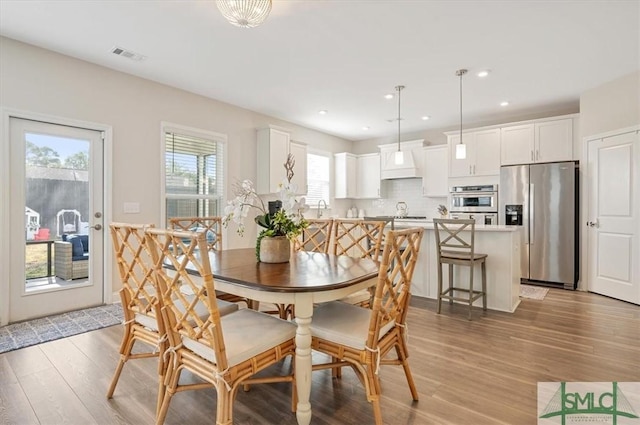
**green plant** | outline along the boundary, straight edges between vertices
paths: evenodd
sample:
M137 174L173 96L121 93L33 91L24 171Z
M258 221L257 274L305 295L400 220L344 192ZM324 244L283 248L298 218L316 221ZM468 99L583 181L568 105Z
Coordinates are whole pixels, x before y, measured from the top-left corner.
M237 224L237 233L242 236L245 229L244 221L252 209L257 210L258 214L254 219L255 223L264 228L258 235L256 245L256 255L259 261L260 240L265 237L284 236L291 240L301 234L302 230L308 226L308 222L304 218L303 213L307 208L304 197L297 199L295 195L297 186L291 183L294 162L291 154L285 163L285 167L287 171L287 179L278 185L280 189L278 198L282 203L282 208L273 214L269 214L262 199L257 193L251 181L245 180L234 186L235 198L228 202L223 219L223 224L226 228L231 221Z

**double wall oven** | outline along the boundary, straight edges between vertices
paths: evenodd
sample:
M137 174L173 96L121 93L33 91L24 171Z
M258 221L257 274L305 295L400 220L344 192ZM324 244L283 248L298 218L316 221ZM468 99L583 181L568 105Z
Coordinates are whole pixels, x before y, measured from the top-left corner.
M498 185L477 185L475 186L455 186L450 188L450 213L452 218L465 219L470 218L475 219L477 224L483 224L494 225L498 224Z

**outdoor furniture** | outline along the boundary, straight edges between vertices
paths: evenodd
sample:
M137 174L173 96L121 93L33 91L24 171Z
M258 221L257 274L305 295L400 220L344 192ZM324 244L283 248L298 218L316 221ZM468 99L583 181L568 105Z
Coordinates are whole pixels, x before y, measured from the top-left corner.
M413 400L418 400L418 393L414 383L408 363L407 332L406 320L411 296L410 288L424 230L420 227L388 232L380 264L373 302L371 308L366 308L341 302L330 302L316 308L311 322L312 348L330 356L333 360L327 363L313 365L313 370L339 368L343 366L351 366L364 385L367 399L373 405L375 424L383 425L380 403L381 392L379 369L381 365L402 365ZM398 357L386 360L385 356L393 349Z
M467 303L469 308L468 315L468 320L472 320L472 312L473 302L482 297L483 311L487 310L486 262L487 254L478 253L474 251L475 231L475 219L434 219L437 255L438 278L437 301L437 313L441 313L441 306L443 298L450 302L457 301ZM467 288L455 285L453 277L453 265L469 267L469 287ZM482 287L480 291L474 289L474 268L477 263L481 264ZM443 264L448 264L448 288L443 290L443 283L442 268ZM456 292L466 293L467 297L456 296Z
M54 241L54 256L55 276L67 280L86 278L88 277L89 253L89 235L68 235L64 241Z
M278 382L295 382L292 374L251 378L257 373L295 353L296 324L249 309L242 309L221 318L220 301L215 296L215 287L208 256L200 253L217 251L207 251L204 233L184 232L161 229L147 229L146 234L155 266L157 291L163 301L162 313L168 339L166 386L161 408L156 419L157 424L163 424L173 395L177 392L215 387L217 394L216 425L229 425L233 423L233 402L238 389L242 384ZM182 371L190 372L206 382L179 382ZM197 312L200 306L209 313L202 318ZM295 388L295 383L292 389L292 410L294 410ZM190 300L184 296L187 291L194 295Z

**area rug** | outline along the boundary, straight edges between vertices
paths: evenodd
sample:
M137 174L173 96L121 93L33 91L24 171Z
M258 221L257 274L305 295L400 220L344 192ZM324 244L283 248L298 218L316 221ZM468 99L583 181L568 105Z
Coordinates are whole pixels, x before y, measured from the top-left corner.
M520 287L520 297L523 298L539 300L543 300L547 294L549 290L549 288L525 285L521 284Z
M122 322L123 316L121 305L118 303L75 311L8 325L0 328L0 353L6 352L78 334L114 325Z

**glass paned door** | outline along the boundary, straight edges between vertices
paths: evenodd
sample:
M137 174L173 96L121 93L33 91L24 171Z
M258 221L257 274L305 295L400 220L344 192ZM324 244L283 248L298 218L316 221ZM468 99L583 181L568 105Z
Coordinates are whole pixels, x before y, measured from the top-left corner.
M10 148L10 203L11 207L10 222L11 251L10 272L11 277L9 321L15 321L102 304L103 300L103 225L102 214L103 192L103 147L102 132L22 119L10 118L11 141Z

